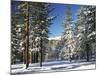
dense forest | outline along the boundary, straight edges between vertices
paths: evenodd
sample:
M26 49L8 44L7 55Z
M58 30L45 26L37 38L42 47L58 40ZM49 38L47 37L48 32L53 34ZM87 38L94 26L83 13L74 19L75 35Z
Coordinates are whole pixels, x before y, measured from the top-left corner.
M74 59L76 61L83 60L87 62L91 61L95 61L96 57L96 8L95 6L85 5L80 5L80 7L77 12L77 18L76 22L73 21L71 7L67 7L66 5L65 14L64 20L62 20L62 26L64 31L59 39L50 39L49 35L50 33L49 27L53 24L54 20L59 16L55 15L50 15L50 13L56 9L55 7L53 8L50 3L31 2L17 1L12 1L11 6L12 6L11 15L11 64L25 63L27 69L30 63L40 63L41 68L43 63L41 62L59 60L57 61L67 60L71 63Z

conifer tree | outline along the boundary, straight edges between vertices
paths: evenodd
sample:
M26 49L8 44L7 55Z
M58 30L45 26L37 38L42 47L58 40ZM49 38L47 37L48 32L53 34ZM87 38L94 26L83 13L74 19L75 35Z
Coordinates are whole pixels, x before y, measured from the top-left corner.
M65 44L64 42L63 53L64 59L66 59L70 60L71 63L71 61L74 49L74 43L73 30L73 24L72 20L73 22L72 18L71 9L69 6L66 10L65 15L64 26L64 30L63 37Z
M78 18L76 26L77 26L77 40L80 42L77 42L77 47L78 45L77 50L80 51L81 54L79 55L84 55L81 57L85 57L88 62L90 58L90 55L93 55L91 54L93 50L91 49L94 48L94 53L95 51L95 38L96 40L95 35L95 6L81 6L81 7L78 12Z

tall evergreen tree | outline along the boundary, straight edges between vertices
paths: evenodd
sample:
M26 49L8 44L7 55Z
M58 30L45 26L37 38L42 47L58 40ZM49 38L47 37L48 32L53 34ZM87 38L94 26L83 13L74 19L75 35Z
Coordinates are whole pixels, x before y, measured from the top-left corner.
M87 61L89 61L92 50L93 47L92 47L94 44L94 53L95 51L95 38L96 40L95 35L95 6L81 6L81 7L78 12L78 18L76 26L77 26L77 31L78 29L77 34L77 40L80 42L77 42L77 47L78 45L77 50L80 51L81 49L81 56L83 54L82 58L83 57L87 56L86 57Z
M74 49L74 43L73 30L73 24L72 20L73 22L72 18L71 9L70 7L68 8L67 9L65 15L64 28L63 38L65 43L64 44L63 50L64 49L63 53L64 59L69 59L71 63L71 61Z
M21 17L19 20L18 16L19 17L17 10L17 3L12 2L12 7L13 5L12 10L11 14L12 12L11 20L11 25L12 23L11 28L11 47L12 57L13 59L13 54L15 54L14 57L15 57L14 60L18 59L22 61L21 57L22 58L20 47L21 35L23 25L22 21L23 22ZM16 61L15 60L15 62L16 62Z

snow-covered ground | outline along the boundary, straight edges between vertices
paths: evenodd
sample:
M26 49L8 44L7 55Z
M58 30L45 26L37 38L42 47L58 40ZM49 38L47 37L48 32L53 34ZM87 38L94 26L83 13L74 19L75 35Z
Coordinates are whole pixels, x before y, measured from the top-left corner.
M41 67L39 67L39 63L31 64L30 64L28 69L25 69L24 66L26 66L22 64L12 65L11 68L11 73L15 75L16 74L32 74L37 73L52 72L66 71L73 70L81 70L92 69L96 69L95 61L91 62L74 62L70 63L69 61L54 61L52 62L43 62L43 66Z

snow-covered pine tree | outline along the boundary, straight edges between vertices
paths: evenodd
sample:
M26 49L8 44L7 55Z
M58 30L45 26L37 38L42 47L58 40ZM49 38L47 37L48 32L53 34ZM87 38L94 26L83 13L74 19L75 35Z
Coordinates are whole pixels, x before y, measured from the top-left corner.
M15 23L14 19L15 20L14 16L13 15L12 18L12 23L11 30L12 28L11 32L12 36L11 34L11 53L12 55L11 56L12 64L15 64L16 62L16 61L18 54L18 48L19 50L18 43L18 38L16 37L17 35L16 30L15 26L16 28Z
M29 65L29 6L28 2L24 2L20 1L21 2L17 2L19 3L17 7L19 11L18 14L19 12L20 17L23 17L23 20L22 18L24 26L23 31L24 31L22 39L21 43L22 42L23 56L24 60L23 58L25 64L26 64L25 68L27 69Z
M90 61L90 57L91 59L92 57L95 53L96 49L96 7L94 6L85 6L87 7L83 7L85 8L85 13L84 11L86 21L85 22L85 36L86 42L85 40L86 47L85 51L86 50L87 61Z
M85 35L84 37L85 29L84 21L85 21L83 14L83 7L81 7L78 11L77 16L76 29L76 39L75 37L76 41L76 47L75 51L76 57L75 55L76 59L81 59L79 58L83 57L84 53L84 47Z
M12 2L12 10L11 14L12 12L11 21L11 55L12 53L11 57L13 58L13 54L14 55L14 59L11 60L13 61L14 60L16 63L16 60L20 60L22 63L22 52L20 48L21 48L20 45L21 38L21 34L23 26L23 23L21 22L23 22L21 17L20 19L17 11L17 3Z
M48 30L49 26L53 23L50 22L56 17L54 16L49 16L49 12L50 13L52 9L48 8L50 7L50 4L44 3L33 3L34 9L33 9L35 13L31 14L34 15L35 15L35 20L33 16L33 21L32 22L34 23L32 23L34 26L33 30L34 34L33 38L34 36L35 38L34 37L35 42L34 40L34 45L33 50L35 46L35 49L37 49L39 55L38 58L39 63L40 61L40 66L42 66L42 61L46 60L45 59L45 57L48 47L47 49L48 45L47 47L48 43L47 45L48 41L48 37L49 29Z
M76 47L77 52L76 50L77 54L79 54L79 56L87 59L88 62L90 58L90 55L93 55L91 54L92 52L93 51L95 55L95 44L96 46L95 42L95 38L96 40L95 35L95 23L96 25L95 20L95 6L81 6L81 7L78 12L78 19L76 24L77 34L77 39L76 37L77 40L76 45L77 49ZM93 48L94 50L94 51L92 50ZM91 34L91 38L90 36Z
M74 49L74 43L73 30L73 22L72 18L71 9L69 6L66 10L65 14L64 27L63 40L64 38L64 46L62 50L64 51L62 51L63 59L67 59L70 60L70 63L73 55Z

